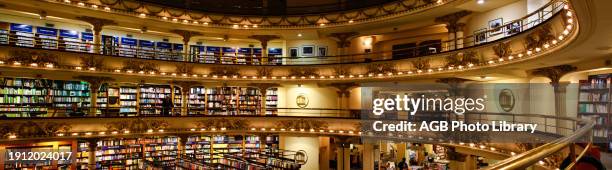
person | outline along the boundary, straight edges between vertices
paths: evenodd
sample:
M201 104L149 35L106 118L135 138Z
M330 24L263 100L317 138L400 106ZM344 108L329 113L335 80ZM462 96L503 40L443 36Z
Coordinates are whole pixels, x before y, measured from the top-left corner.
M69 116L74 117L79 116L83 116L85 115L82 110L80 106L79 108L80 102L79 104L75 103L72 103L71 106L69 114Z
M406 158L405 157L403 158L402 159L398 164L397 167L399 170L406 170L410 169L408 167L407 161L406 163Z
M167 97L162 100L162 114L163 116L167 116L170 115L170 110L172 107L173 106L172 101L170 98L170 96L165 96Z

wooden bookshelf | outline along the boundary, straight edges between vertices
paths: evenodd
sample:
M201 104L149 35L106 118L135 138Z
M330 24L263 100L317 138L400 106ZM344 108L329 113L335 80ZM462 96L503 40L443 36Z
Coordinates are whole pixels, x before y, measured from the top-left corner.
M163 100L167 97L172 97L172 92L173 94L172 88L168 85L141 85L139 91L139 115L162 115L162 104Z
M194 87L190 89L190 93L188 97L188 105L189 109L188 113L191 115L201 115L206 114L206 108L207 104L206 99L206 89L203 87Z
M268 88L267 91L265 105L266 103L266 115L277 115L278 109L278 89L276 88Z
M127 116L136 116L138 112L137 109L137 96L138 92L136 87L124 86L123 86L119 88L119 100L120 109L119 113L122 115Z
M607 150L612 152L612 127L610 122L612 117L612 100L611 96L612 92L612 74L603 74L601 75L592 75L588 77L588 80L581 80L580 83L578 107L578 118L585 118L595 120L596 124L593 132L595 143L599 144Z

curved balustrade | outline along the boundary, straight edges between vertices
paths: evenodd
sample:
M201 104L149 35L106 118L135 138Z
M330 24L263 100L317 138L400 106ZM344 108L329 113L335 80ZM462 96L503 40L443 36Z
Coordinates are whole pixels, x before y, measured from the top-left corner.
M251 53L240 56L240 52L234 52L234 55L224 56L226 55L213 54L203 51L192 51L188 54L184 54L182 50L162 49L159 47L143 47L113 44L114 45L85 43L78 41L63 40L44 38L40 38L36 35L30 36L17 34L16 32L0 31L0 44L15 46L84 53L94 53L94 49L99 48L100 54L120 57L184 62L204 64L254 65L309 65L332 64L365 63L381 61L390 61L408 58L423 58L452 55L451 53L455 51L463 51L475 47L481 46L509 38L531 30L554 18L555 15L567 7L567 2L560 0L554 0L537 10L517 20L511 21L506 24L494 29L488 28L477 34L441 42L431 43L424 46L368 53L331 56L296 57L276 56L264 56L260 53ZM534 49L525 49L525 51Z
M357 114L360 116L346 115L349 110L325 109L310 109L284 108L292 111L283 116L234 116L222 115L212 116L208 115L164 117L51 117L0 120L0 125L6 130L8 138L0 139L0 141L25 140L37 139L42 140L54 140L68 138L88 138L137 135L163 135L217 133L231 134L236 133L277 133L287 135L303 135L346 136L361 137L365 139L428 142L433 142L451 145L466 145L465 143L509 142L514 143L545 143L537 148L520 153L522 151L512 151L519 153L508 155L508 151L494 150L489 151L510 157L486 168L489 169L520 169L535 165L540 166L556 166L555 160L548 157L569 147L570 152L562 152L564 156L568 154L577 161L584 153L576 155L573 143L586 143L588 147L592 142L592 130L595 124L592 120L532 114L486 113L482 112L466 113L462 116L458 116L452 113L420 113L407 118L391 117L380 117ZM488 133L489 140L458 139L441 132L416 132L374 133L367 126L374 120L419 122L424 121L463 121L471 123L479 122L488 124L492 121L506 121L510 123L534 123L539 125L534 134L506 133ZM324 114L319 116L311 115L292 115L300 110L309 110L321 112L338 112L334 115ZM34 129L44 127L56 130L52 132L42 131L38 135L37 130L16 131L23 128L27 126ZM528 141L515 141L520 138L529 139ZM136 127L155 127L148 130ZM135 129L123 129L119 127L134 127ZM477 144L470 147L478 149Z

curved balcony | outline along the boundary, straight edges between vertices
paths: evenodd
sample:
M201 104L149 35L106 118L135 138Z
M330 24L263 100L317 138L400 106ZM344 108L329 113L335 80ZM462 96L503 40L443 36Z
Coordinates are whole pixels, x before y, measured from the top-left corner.
M578 26L568 2L556 0L551 2L529 15L503 26L497 30L487 30L483 34L467 36L463 38L431 45L442 50L438 53L420 52L422 47L402 50L349 55L301 58L277 57L228 58L232 65L225 65L222 56L206 56L184 55L179 52L148 51L141 49L125 49L117 47L100 46L101 52L123 57L110 57L100 54L88 55L95 46L91 44L73 44L79 47L76 52L63 52L59 42L47 42L56 45L51 48L46 48L44 41L40 39L21 40L32 44L19 43L20 39L17 35L9 35L0 51L6 57L0 61L0 67L16 69L32 69L74 72L81 74L95 74L158 77L188 79L219 79L255 81L284 80L291 81L302 80L369 80L373 77L384 78L401 78L437 74L445 74L496 67L531 60L548 54L562 48L577 36ZM419 57L405 59L394 59L393 53L411 51ZM492 33L500 30L504 38L494 39ZM45 56L49 60L32 60L32 55ZM174 58L180 60L191 59L187 61L157 60ZM512 27L515 22L522 23L520 27ZM130 50L130 57L126 55L125 50ZM313 65L304 69L304 65Z
M592 130L594 126L594 121L571 118L531 114L483 113L470 113L460 116L450 113L423 113L412 116L408 119L363 116L362 118L337 116L316 117L290 116L263 117L259 116L240 117L230 116L183 117L70 117L36 118L0 120L2 142L14 142L35 140L44 141L74 139L87 139L116 138L134 136L186 136L202 134L275 134L290 136L331 136L360 137L364 142L375 140L407 141L422 143L437 143L463 149L467 149L495 155L506 159L488 167L488 169L519 169L534 166L539 166L552 169L558 167L560 161L551 156L559 153L564 157L568 156L573 160L579 160L584 153L592 143ZM457 135L441 132L404 132L382 133L371 131L371 122L376 120L393 121L407 121L419 124L423 121L463 121L471 123L489 123L493 121L507 121L511 123L532 123L540 125L533 134L515 132L505 133L471 132ZM488 143L503 142L511 142L516 143L546 143L527 151L499 149L488 146ZM586 148L581 148L571 143L586 143Z

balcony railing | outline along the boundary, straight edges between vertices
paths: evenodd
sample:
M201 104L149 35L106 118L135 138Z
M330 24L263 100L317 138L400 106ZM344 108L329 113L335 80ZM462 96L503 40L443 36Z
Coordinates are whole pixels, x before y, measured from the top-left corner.
M111 43L98 45L87 41L63 39L56 37L43 36L36 34L5 30L0 30L0 45L4 45L83 53L96 54L130 58L134 58L208 64L253 65L306 65L329 64L358 63L364 63L380 61L388 61L401 59L422 57L461 50L466 48L479 46L511 37L534 28L551 19L568 5L564 0L553 0L539 9L521 18L493 28L486 28L481 30L474 35L470 35L447 41L434 42L415 47L367 53L330 56L304 56L288 57L277 54L264 56L260 53L255 53L252 47L249 53L239 53L237 48L232 53L214 52L195 49L206 49L202 46L182 47L193 49L187 55L181 50L162 49L158 47L145 47L124 45Z

